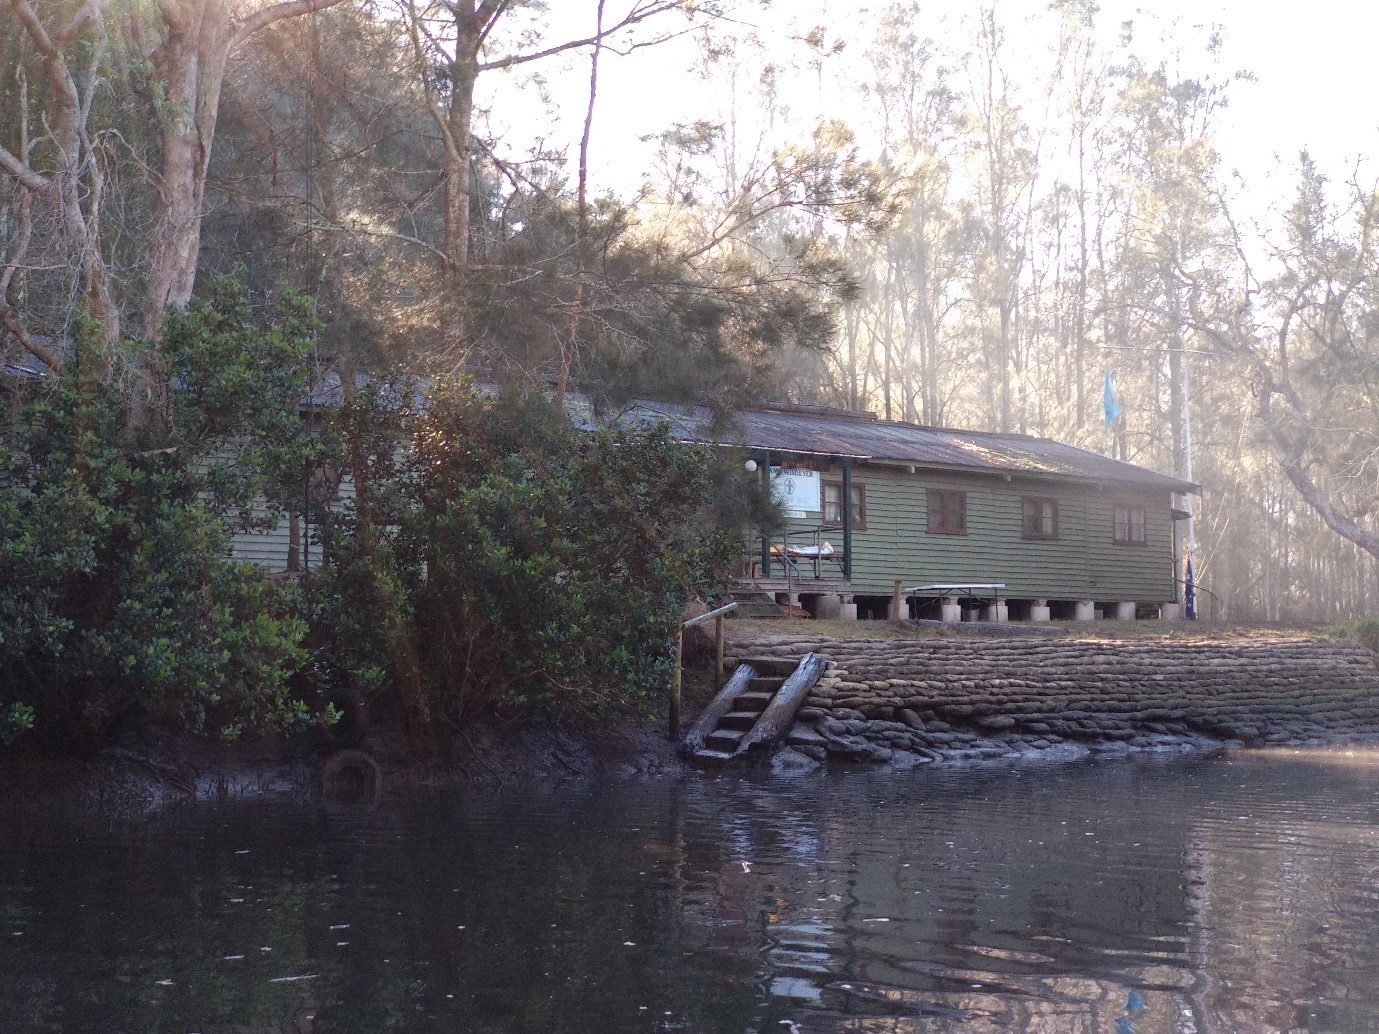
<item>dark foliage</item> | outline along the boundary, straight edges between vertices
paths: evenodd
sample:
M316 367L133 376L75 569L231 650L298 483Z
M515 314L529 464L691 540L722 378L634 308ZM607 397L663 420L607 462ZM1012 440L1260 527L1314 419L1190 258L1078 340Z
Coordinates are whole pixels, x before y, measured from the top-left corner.
M360 400L343 418L343 435L356 468L365 471L356 505L332 523L319 614L335 629L333 670L340 678L387 671L411 716L425 722L460 721L480 713L556 715L645 708L670 684L674 630L689 597L716 593L731 542L710 505L725 476L705 450L674 443L663 428L579 433L539 394L488 399L461 383L437 388L425 413L406 416L395 404L397 393L375 392Z
M50 382L4 385L0 474L0 742L30 728L69 745L97 744L121 717L140 715L232 735L247 726L289 726L307 720L307 708L284 689L288 678L303 662L304 623L296 614L295 589L272 582L263 570L227 559L230 529L268 521L251 502L281 498L287 477L313 448L298 416L298 402L306 386L309 310L299 297L284 295L271 327L260 329L241 289L222 280L207 300L169 322L165 341L124 378L98 379L85 375L91 335L81 332L66 373ZM146 397L149 369L178 385L165 406L131 417Z

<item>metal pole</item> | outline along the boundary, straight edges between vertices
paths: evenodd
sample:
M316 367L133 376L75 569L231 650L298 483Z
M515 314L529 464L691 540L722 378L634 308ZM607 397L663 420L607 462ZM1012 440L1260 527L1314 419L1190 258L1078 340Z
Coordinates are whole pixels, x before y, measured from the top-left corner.
M763 580L771 577L771 558L770 539L764 534L761 541L762 554L761 559L761 571ZM763 457L761 472L761 478L764 490L769 498L771 491L770 467L771 459L770 453L766 453Z
M310 490L311 462L309 458L304 461L303 505L302 522L302 568L304 575L304 583L309 589L310 585L310 518L309 514L310 506ZM319 433L313 428L313 433ZM310 414L307 419L310 423Z
M1185 348L1184 353L1182 394L1183 402L1184 475L1184 481L1193 482L1193 477L1190 407L1190 372L1186 360L1187 352ZM1189 515L1186 522L1186 528L1189 547L1193 554L1197 554L1197 546L1193 513L1193 497L1190 493L1185 496L1186 509Z
M678 742L680 735L680 714L682 678L683 642L683 628L677 628L675 643L675 660L669 707L668 738L671 742Z
M844 579L850 581L852 577L852 514L851 501L852 479L852 459L843 459L841 463L842 469L842 484L841 488L842 500L843 548L843 562L842 566Z

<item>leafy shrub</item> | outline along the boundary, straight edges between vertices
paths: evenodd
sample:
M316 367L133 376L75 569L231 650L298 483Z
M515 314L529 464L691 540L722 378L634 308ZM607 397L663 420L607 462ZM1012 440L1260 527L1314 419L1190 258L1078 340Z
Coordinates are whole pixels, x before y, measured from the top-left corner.
M227 559L231 528L263 522L250 504L256 498L277 499L312 448L296 411L306 384L308 309L296 296L283 297L272 328L259 328L241 289L222 280L208 300L171 319L161 348L145 350L124 377L91 376L93 347L81 332L71 362L60 378L1 388L3 456L0 460L0 742L31 729L76 745L98 742L123 715L147 715L201 730L209 720L227 734L249 725L290 725L307 719L306 708L285 690L288 678L302 663L305 625L298 613L294 587L275 584L261 569Z
M673 442L664 428L577 433L549 402L536 394L487 399L460 382L435 388L425 412L406 420L385 402L397 393L375 393L343 416L342 429L355 466L368 470L356 507L328 523L328 564L320 585L320 611L348 635L336 641L336 672L389 669L409 714L423 721L460 720L486 710L546 714L644 708L668 687L673 661L673 634L688 598L717 592L729 544L708 503L715 483L710 451ZM363 615L375 634L342 623L348 614ZM392 427L394 436L376 434L380 425Z

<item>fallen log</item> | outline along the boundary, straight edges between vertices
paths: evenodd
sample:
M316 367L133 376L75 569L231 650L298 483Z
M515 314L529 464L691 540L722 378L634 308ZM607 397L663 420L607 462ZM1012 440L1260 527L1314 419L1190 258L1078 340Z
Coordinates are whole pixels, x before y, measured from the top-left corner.
M741 742L737 753L744 753L765 745L773 743L784 735L794 721L795 716L813 687L827 666L827 658L811 652L803 658L794 672L779 689L754 726Z

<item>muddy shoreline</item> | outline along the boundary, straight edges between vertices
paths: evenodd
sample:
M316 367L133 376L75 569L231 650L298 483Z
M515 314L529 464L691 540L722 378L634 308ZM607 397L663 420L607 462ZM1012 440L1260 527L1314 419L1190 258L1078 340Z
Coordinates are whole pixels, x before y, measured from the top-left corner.
M729 657L826 655L830 666L801 711L786 744L758 764L782 776L855 765L900 769L926 764L1000 764L1037 760L1054 762L1145 753L1198 753L1247 747L1379 745L1379 672L1374 655L1354 641L1337 641L1312 633L1222 631L1132 637L1069 633L1037 637L983 633L933 635L903 626L881 628L884 638L811 634L814 628L797 626L777 632L749 628L730 637ZM399 727L375 722L359 743L330 742L320 736L242 740L230 746L137 724L124 731L114 744L86 759L19 751L0 757L0 788L14 810L81 812L119 820L155 814L176 807L259 797L371 807L418 790L478 790L521 784L567 785L572 783L686 777L698 772L677 753L660 719L564 725L483 725L470 728L424 758L409 749ZM691 679L686 722L709 697L706 672Z
M398 729L379 727L356 746L341 749L311 736L263 739L248 737L228 746L143 725L129 731L116 743L87 758L25 752L0 759L0 794L10 812L89 815L122 820L154 815L173 808L251 799L268 799L370 808L413 792L498 788L525 783L563 784L681 776L690 771L666 738L664 723L627 722L599 728L485 725L469 729L449 745L443 756L420 758L408 751Z

